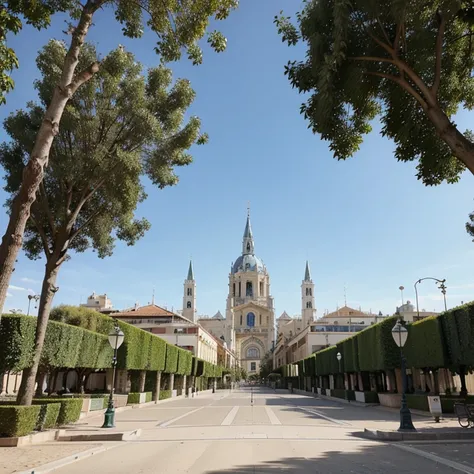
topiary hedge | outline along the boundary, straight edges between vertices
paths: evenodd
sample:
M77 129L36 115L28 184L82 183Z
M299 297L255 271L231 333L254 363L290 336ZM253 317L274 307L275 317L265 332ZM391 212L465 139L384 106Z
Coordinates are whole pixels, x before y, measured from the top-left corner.
M400 368L400 352L393 339L391 331L396 322L397 317L390 317L379 323L375 324L360 332L355 336L358 340L358 361L360 370L363 371L373 372L397 368Z
M53 403L60 403L60 408L58 416L57 423L60 426L75 422L79 420L83 402L83 398L43 398L39 399L34 399L33 402L34 405L39 405Z
M17 372L31 366L33 357L36 322L36 318L29 318L23 315L16 315L4 314L1 319L0 326L0 341L3 341L0 345L0 373L8 371Z
M447 352L443 336L440 318L432 316L408 325L409 332L407 342L403 349L409 367L413 367L421 369L429 368L434 369L448 366L448 361Z
M41 406L18 406L0 405L0 437L17 437L26 436L34 430L36 426Z
M337 344L338 353L339 351L342 354L341 365L343 372L350 373L354 373L360 370L359 366L358 355L358 340L356 336L353 336L349 338L344 340Z
M113 355L113 350L108 340L107 336L83 329L83 335L80 349L76 365L76 367L85 368L95 368L99 369L112 367L111 366Z
M337 346L333 346L322 350L316 353L316 359L315 363L316 367L316 375L321 376L339 373L339 364L336 356L338 351Z
M166 353L166 341L156 336L152 336L150 341L149 350L148 362L147 366L147 370L156 371L162 371L165 369Z
M139 404L140 402L140 393L138 392L129 392L128 395L127 404Z
M61 404L59 403L45 403L40 405L40 409L35 430L40 431L52 428L56 426L59 415Z
M166 358L164 372L167 373L171 374L176 373L178 366L178 348L175 346L170 344L166 344Z
M428 399L426 395L424 395L406 394L407 404L410 409L415 409L425 411L429 411L429 408Z
M163 400L166 399L171 398L171 390L161 390L159 396L159 400Z
M193 357L191 352L187 350L178 348L178 360L177 369L176 373L180 375L191 375L193 362Z

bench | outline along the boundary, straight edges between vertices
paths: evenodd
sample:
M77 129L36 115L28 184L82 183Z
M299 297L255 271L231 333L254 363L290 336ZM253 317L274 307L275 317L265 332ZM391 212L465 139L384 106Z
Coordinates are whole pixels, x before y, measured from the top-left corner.
M470 428L468 427L474 428L474 405L470 405L463 403L454 403L454 411L459 423L461 427L466 428Z

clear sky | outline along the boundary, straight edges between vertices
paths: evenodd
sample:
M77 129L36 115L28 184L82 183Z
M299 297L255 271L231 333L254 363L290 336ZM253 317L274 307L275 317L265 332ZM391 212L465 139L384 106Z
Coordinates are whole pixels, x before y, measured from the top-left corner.
M292 15L301 4L293 0L242 0L239 10L217 26L228 38L228 51L219 55L205 49L204 64L194 68L187 60L173 66L176 76L189 78L198 95L191 112L202 117L203 129L211 135L209 145L193 148L194 163L179 171L180 183L175 187L160 191L148 186L149 199L138 209L152 224L152 230L132 248L117 243L114 256L100 261L92 251L74 255L61 269L55 303L80 304L93 292L109 294L116 309L149 302L155 287L156 304L181 309L184 282L191 254L194 264L198 313L212 315L225 309L230 265L240 254L248 201L250 201L256 254L264 261L270 274L277 316L285 310L291 315L300 313L301 302L300 287L306 259L310 261L319 316L344 304L344 286L349 306L392 314L400 301L399 285L405 286L405 299L414 300L413 284L419 277L447 278L449 307L474 299L474 245L463 227L474 207L473 176L466 174L458 184L427 188L415 179L415 165L399 163L393 158L393 144L378 134L378 121L355 157L347 162L334 161L326 143L310 132L298 109L303 99L290 85L283 73L285 62L305 56L303 47L289 48L281 42L272 19L281 9ZM0 111L1 119L36 97L32 84L38 73L35 64L37 50L51 38L64 38L64 17L56 16L50 30L39 32L27 27L9 42L18 54L21 66L14 74L16 88ZM147 67L157 65L152 33L137 41L123 38L111 11L99 12L89 38L103 55L121 43ZM44 261L30 261L21 254L11 282L6 309L27 309L27 291L40 292ZM420 284L420 307L442 310L442 297L432 281ZM472 113L462 111L457 118L458 126L468 129ZM2 236L6 225L6 215L1 211L0 226ZM0 201L5 201L5 193L0 192ZM0 140L7 138L1 129Z

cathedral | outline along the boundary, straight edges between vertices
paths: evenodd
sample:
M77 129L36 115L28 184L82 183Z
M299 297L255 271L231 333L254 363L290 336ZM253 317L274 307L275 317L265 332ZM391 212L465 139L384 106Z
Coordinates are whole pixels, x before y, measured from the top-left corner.
M229 275L228 294L226 306L225 317L219 312L211 318L199 318L196 322L196 285L192 263L190 262L187 278L184 283L183 309L182 314L185 318L198 323L215 337L224 341L231 350L235 352L237 359L242 367L250 374L258 372L262 359L274 346L276 342L274 303L270 288L270 278L266 267L261 259L255 255L253 234L248 214L244 232L241 255L232 263ZM313 321L315 312L314 305L314 287L309 272L309 267L307 263L305 278L302 285L302 322L305 327Z

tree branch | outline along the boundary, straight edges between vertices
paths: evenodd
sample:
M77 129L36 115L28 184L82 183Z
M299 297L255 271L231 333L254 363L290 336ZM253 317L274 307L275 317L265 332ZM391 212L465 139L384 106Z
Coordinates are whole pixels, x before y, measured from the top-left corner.
M29 216L33 224L36 228L41 239L46 257L47 259L51 253L50 248L49 250L48 240L45 232L43 226L39 225L39 224L35 219L33 213Z
M435 72L434 81L431 90L436 98L438 92L441 80L441 72L442 52L443 40L445 29L446 24L445 19L442 14L438 10L438 15L440 19L437 35L436 42L436 51L435 68Z
M43 180L40 184L40 193L42 198L41 200L48 219L48 221L52 235L54 236L56 232L53 216L50 209L47 196L46 190L44 185L44 181Z
M71 233L69 238L69 242L72 242L75 237L98 215L104 210L104 205L97 210L83 223L75 230Z
M75 78L67 87L68 95L72 96L80 86L92 78L94 74L99 71L100 63L96 61L87 68L78 74Z
M359 56L357 57L350 57L347 59L351 60L364 61L377 62L381 62L393 64L396 64L396 61L392 59L380 57L366 56Z
M399 76L396 76L379 72L366 71L366 74L375 76L390 80L398 84L407 92L419 102L421 106L425 109L428 107L426 102L421 95L408 84L406 80Z

